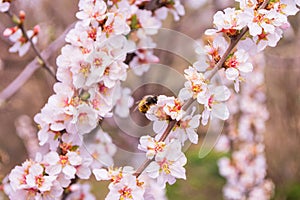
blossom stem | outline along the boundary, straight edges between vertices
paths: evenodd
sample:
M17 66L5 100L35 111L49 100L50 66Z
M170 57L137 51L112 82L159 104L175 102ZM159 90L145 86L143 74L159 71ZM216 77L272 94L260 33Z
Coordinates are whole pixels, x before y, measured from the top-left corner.
M22 32L25 37L30 43L32 48L37 56L38 60L39 60L39 64L45 68L56 81L57 81L55 71L55 69L47 63L47 62L43 57L40 52L37 48L37 47L33 42L31 38L29 38L27 33L23 25L21 25L20 28Z

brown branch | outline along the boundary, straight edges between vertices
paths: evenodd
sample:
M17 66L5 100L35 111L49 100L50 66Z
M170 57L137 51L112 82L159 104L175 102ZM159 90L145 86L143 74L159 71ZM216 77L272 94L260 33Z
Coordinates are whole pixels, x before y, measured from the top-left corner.
M35 59L29 63L22 72L18 75L16 79L7 86L0 94L0 106L10 98L23 86L36 70L40 68L40 64ZM41 56L46 60L48 60L52 54L54 52L61 48L65 41L65 36L74 25L74 23L68 27L64 32L41 53Z
M54 79L56 79L55 70L52 66L48 64L46 60L44 59L40 52L37 48L37 46L33 43L32 38L29 37L25 29L23 23L20 27L21 30L23 34L26 39L27 40L29 41L31 46L33 50L37 56L37 57L39 60L39 64L47 70Z

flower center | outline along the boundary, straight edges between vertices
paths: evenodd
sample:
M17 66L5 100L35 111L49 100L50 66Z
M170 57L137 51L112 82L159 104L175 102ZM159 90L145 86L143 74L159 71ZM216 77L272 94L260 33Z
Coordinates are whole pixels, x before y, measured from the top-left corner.
M60 155L60 164L64 166L68 164L69 163L68 158L68 157L64 155Z
M38 187L41 187L43 184L45 180L43 175L41 174L37 176L35 176L35 181Z
M124 200L129 198L130 199L134 198L132 196L132 189L127 187L126 185L125 187L118 191L121 195L120 196L120 200Z

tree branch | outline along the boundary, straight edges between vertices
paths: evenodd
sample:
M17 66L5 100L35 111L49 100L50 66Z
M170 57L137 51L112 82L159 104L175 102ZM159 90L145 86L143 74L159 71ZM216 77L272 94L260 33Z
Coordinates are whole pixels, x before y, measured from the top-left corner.
M231 38L230 44L225 52L214 68L209 75L207 79L211 79L218 71L222 66L230 54L238 43L242 38L248 31L249 30L248 27L244 27L246 28L242 29L241 33L234 38ZM159 140L160 141L165 141L166 137L167 138L171 131L175 126L177 124L176 121L172 120L173 121L170 121L167 128ZM134 174L137 177L139 177L142 173L154 159L154 158L150 160L145 160L142 165L138 168ZM188 109L191 104L195 101L194 99L190 99L190 100L186 102L183 104L183 108L184 110ZM269 0L265 0L259 8L260 9L261 9L265 8L268 4Z

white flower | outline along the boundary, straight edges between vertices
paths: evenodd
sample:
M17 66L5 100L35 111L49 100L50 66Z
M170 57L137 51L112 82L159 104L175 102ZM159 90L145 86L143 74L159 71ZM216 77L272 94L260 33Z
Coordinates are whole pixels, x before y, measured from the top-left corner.
M229 112L227 107L225 103L223 103L223 102L228 100L231 94L229 90L226 86L219 86L211 88L210 88L208 93L207 93L206 97L196 98L199 103L204 105L204 110L202 114L202 124L205 125L207 124L208 120L211 117L215 117L224 120L228 119L229 115Z
M13 191L17 191L16 190L29 188L28 184L27 186L26 175L30 174L29 173L29 168L35 163L32 161L26 161L21 165L23 166L17 166L13 169L11 171L9 175L9 177L10 185Z
M105 17L104 13L105 14L107 10L107 8L106 3L103 1L88 1L80 0L78 5L80 11L76 13L76 17L84 22L85 25L89 25L91 23L95 25L98 24L97 21L103 20Z
M118 169L109 168L108 170L106 169L95 169L93 170L93 174L94 174L97 181L108 180L110 180L112 184L119 183L123 176L124 175L128 174L131 175L135 172L133 168L130 166L125 166L122 168L116 168Z
M181 0L174 0L173 3L174 1L173 9L168 8L170 9L169 10L173 15L175 21L177 21L181 18L178 16L184 16L185 14L185 10L183 6L180 1Z
M228 58L227 59L224 64L226 66L225 75L226 73L226 78L230 80L237 80L237 79L240 75L241 71L243 73L248 73L252 71L253 69L252 63L248 62L249 57L248 53L244 50L243 49L239 49L231 56Z
M81 134L85 134L90 132L97 126L98 122L98 117L96 111L92 108L86 104L81 104L75 108L71 106L67 112L73 116L73 118L71 122L75 127L78 133Z
M166 102L166 103L163 108L163 109L167 115L169 115L171 119L178 121L184 116L182 115L186 112L182 109L183 103L179 100L174 98L174 100L169 102Z
M195 99L199 96L204 96L207 91L207 82L203 74L198 72L197 71L194 67L189 67L188 69L184 70L186 79L188 80L184 85L185 87L181 89L178 96L180 100L184 101L191 98Z
M126 200L143 200L144 190L143 183L138 181L138 180L134 175L128 174L124 174L122 178L118 183L109 185L110 192L108 194L106 198L108 200L121 200L119 199Z
M13 169L8 177L9 181L10 181L8 186L8 182L4 189L10 199L18 199L22 200L33 199L41 199L41 195L46 199L48 199L50 195L52 199L58 200L63 192L63 190L59 183L56 180L57 177L52 175L45 175L45 168L43 164L36 161L29 160L31 161L25 161L21 166L17 166Z
M155 17L153 17L152 12L147 10L143 10L139 9L136 13L138 20L142 27L145 31L147 35L152 35L157 34L157 30L161 27L162 22Z
M297 0L281 0L277 2L276 2L274 6L274 9L278 12L280 12L288 16L289 15L295 15L299 10L296 5Z
M29 50L31 45L29 41L23 34L20 28L16 32L12 33L13 34L9 36L10 41L14 42L14 44L13 46L9 48L9 52L13 53L18 52L21 57L25 55L28 51ZM29 38L32 40L33 44L36 44L37 42L38 26L34 31L32 30L27 31L28 38Z
M91 65L89 71L89 73L86 78L85 86L90 86L93 84L100 82L102 76L103 76L106 69L109 65L113 63L113 58L105 52L100 50L99 50L91 53L87 59L88 63L92 64Z
M116 35L121 35L121 34L125 35L129 33L130 32L130 28L126 21L126 14L120 12L110 13L110 12L105 14L107 19L103 27L103 32L105 32L107 36Z
M188 115L187 115L181 119L176 127L171 133L169 138L176 138L181 142L182 146L187 139L194 144L197 144L198 142L198 137L197 130L199 126L200 122L201 115L199 114L193 116L193 115L195 111L195 107L194 106L192 113Z
M92 161L93 160L90 166L92 169L99 168L105 166L112 166L113 164L113 158L112 158L116 152L117 148L116 147L112 142L112 140L110 136L105 132L101 129L99 129L96 133L96 135L93 142L88 144L87 144L86 148L82 148L81 150L83 154L82 156L87 158L91 157Z
M280 28L276 28L273 34L269 33L262 33L261 35L253 37L254 42L257 44L257 51L259 52L263 50L268 46L275 47L282 36L283 32Z
M85 166L84 165L84 161L82 157L76 152L69 152L65 155L59 155L55 152L51 151L53 152L50 152L44 156L44 162L48 164L48 166L46 166L46 172L51 175L57 175L61 173L62 172L68 180L69 179L73 179L75 178L75 174L80 177L80 178L85 179L89 178L90 172L90 170Z
M139 149L146 152L146 155L147 159L151 159L159 152L160 152L164 151L166 146L165 142L160 142L150 136L142 136L140 139L140 144L138 145L138 149Z
M150 177L153 178L157 178L157 183L163 187L165 187L166 181L170 184L174 184L176 182L176 178L185 179L186 179L185 170L184 165L186 164L187 160L185 156L181 151L181 145L178 140L174 140L166 146L166 150L156 155L155 160L156 161L151 162L147 168L145 170Z
M205 34L208 35L214 35L214 34L222 32L230 36L235 36L238 32L238 31L242 29L246 24L240 24L237 18L239 11L236 11L235 8L227 8L223 11L218 11L214 16L214 20L213 22L216 28L217 29L209 29L205 31Z
M131 90L128 88L123 88L119 87L119 90L116 90L114 94L114 102L116 103L112 103L115 105L115 114L116 114L121 117L124 118L129 116L130 109L134 103L134 100L132 96L131 95Z
M273 34L275 30L276 27L279 27L288 24L286 16L280 13L279 13L273 9L270 10L260 9L257 11L252 10L254 9L244 9L246 10L239 15L239 20L244 22L242 23L247 23L248 28L249 26L249 31L250 35L255 36L257 36L263 34L269 34L267 33Z
M140 175L142 181L143 179L144 183L145 191L144 195L144 199L147 200L167 200L166 193L166 192L165 188L160 187L155 180L150 178L151 177Z
M240 3L240 7L243 11L245 8L249 8L253 9L255 8L257 4L257 0L234 0Z
M116 169L109 168L108 170L104 169L94 169L93 172L95 176L96 180L100 181L103 180L110 180L111 182L109 186L110 191L106 198L106 199L113 200L118 200L122 199L127 200L138 200L143 199L144 189L143 184L144 183L139 181L134 174L134 171L132 167L126 166L125 167Z
M159 62L159 58L157 57L153 54L153 50L149 49L140 49L136 51L135 52L136 56L133 58L129 64L130 67L136 75L140 76L149 70L150 66L151 63L155 63Z
M160 95L157 97L157 101L156 105L151 106L149 110L147 111L146 116L149 120L154 121L153 125L153 129L155 133L157 133L162 134L167 127L168 126L168 122L172 116L174 120L175 119L177 118L179 119L183 116L184 112L181 108L181 102L173 97L168 97L164 95Z
M35 164L29 167L29 173L26 177L26 181L29 187L32 188L37 189L42 192L48 191L51 189L53 181L56 179L56 176L47 176L43 174L44 172L44 168L39 164Z

